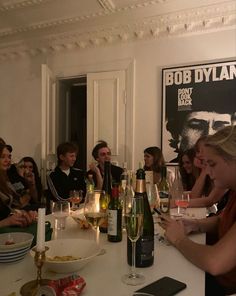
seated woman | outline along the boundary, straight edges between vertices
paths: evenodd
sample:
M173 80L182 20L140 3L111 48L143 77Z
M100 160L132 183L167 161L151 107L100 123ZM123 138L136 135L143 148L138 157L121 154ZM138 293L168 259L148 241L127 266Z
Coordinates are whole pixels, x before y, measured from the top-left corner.
M11 153L8 145L0 144L0 227L16 225L21 226L27 226L35 220L37 213L32 211L28 212L20 210L22 206L20 203L20 197L15 191L8 179L7 170L11 164Z
M192 149L187 150L180 155L179 160L179 169L182 180L183 185L183 189L186 191L191 191L199 174L199 170L194 164L195 153L195 149L192 148Z
M203 152L204 144L206 140L206 136L199 138L195 145L196 154L194 160L194 164L200 171L199 177L197 178L193 187L191 191L191 197L189 207L207 207L210 214L218 212L215 205L221 201L227 193L228 190L224 188L220 188L216 187L208 174L206 164L204 158Z
M214 182L215 186L222 189L229 188L230 192L229 200L221 214L204 219L189 219L176 221L162 214L162 225L166 231L165 233L167 238L188 260L211 275L210 278L214 283L210 287L206 281L206 296L211 295L230 295L236 292L236 254L235 250L236 242L236 148L236 126L229 126L220 130L213 135L207 137L203 147L204 158L206 162L206 170ZM199 232L216 233L218 238L216 243L212 245L204 245L198 244L188 238L187 234L192 232Z
M165 163L164 157L160 148L156 146L152 146L154 147L149 147L144 150L144 163L145 161L144 170L147 171L153 171L153 182L154 184L158 184L161 178L161 167L166 164ZM172 185L174 178L174 174L169 170L167 170L167 180L170 186Z
M17 165L17 168L18 174L24 178L27 184L29 189L30 189L31 197L28 203L35 204L40 203L42 194L42 187L41 180L39 174L38 168L36 163L32 157L26 156L28 157L23 157ZM27 204L27 201L24 202Z

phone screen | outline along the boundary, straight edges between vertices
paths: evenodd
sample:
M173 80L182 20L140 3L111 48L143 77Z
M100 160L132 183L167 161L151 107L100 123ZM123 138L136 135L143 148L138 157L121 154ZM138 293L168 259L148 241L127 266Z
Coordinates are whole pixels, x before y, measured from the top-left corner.
M187 287L185 283L179 281L169 277L164 277L160 279L138 290L134 292L133 296L159 296L170 296L174 295Z

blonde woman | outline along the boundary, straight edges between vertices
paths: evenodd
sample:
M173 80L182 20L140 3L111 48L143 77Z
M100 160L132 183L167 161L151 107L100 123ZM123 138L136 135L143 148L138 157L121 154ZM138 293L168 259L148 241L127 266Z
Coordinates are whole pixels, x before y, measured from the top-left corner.
M206 295L230 295L236 292L236 127L226 127L215 134L207 137L203 149L204 159L206 163L208 173L213 181L215 186L222 189L226 188L230 188L230 195L227 205L219 215L199 220L181 220L177 221L170 219L166 216L163 216L163 226L166 230L166 237L188 260L211 275L206 278L214 282L212 285L208 285L210 281L206 281ZM188 238L187 234L192 232L201 232L216 233L218 238L216 243L212 245L201 245L194 242Z

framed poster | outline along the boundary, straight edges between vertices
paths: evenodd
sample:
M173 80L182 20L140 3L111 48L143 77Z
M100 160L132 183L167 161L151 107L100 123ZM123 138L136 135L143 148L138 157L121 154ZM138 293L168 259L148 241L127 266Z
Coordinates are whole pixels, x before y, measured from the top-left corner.
M162 92L163 96L162 107L162 149L166 162L177 163L179 153L193 147L197 139L202 136L215 133L219 128L236 123L236 60L230 61L170 68L166 68L162 70L162 79L163 87Z

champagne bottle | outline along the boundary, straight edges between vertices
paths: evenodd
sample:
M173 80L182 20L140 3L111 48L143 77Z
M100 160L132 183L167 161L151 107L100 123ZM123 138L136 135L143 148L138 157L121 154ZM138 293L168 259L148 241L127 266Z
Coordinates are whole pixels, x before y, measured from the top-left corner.
M150 208L148 200L146 191L145 176L145 171L141 168L137 170L136 177L136 185L135 196L142 196L143 198L144 207L143 228L143 232L139 239L137 240L136 245L136 255L135 253L136 261L136 267L147 267L152 265L154 261L154 226L153 219ZM132 250L131 241L127 237L127 252L128 264L131 265L132 261Z
M108 205L108 241L113 242L120 242L122 239L122 207L119 198L119 189L118 185L114 185L112 189L112 193L110 201Z
M112 185L111 180L111 166L110 161L105 161L104 164L104 174L102 191L100 199L100 207L101 211L105 212L107 211L109 202L110 202ZM105 218L103 223L99 226L100 232L105 233L107 233L107 226L108 222L107 218Z
M167 169L166 166L162 166L161 169L161 179L158 185L158 188L160 200L160 210L164 213L169 213L170 208L169 191L169 186L168 182L166 178L167 173Z

